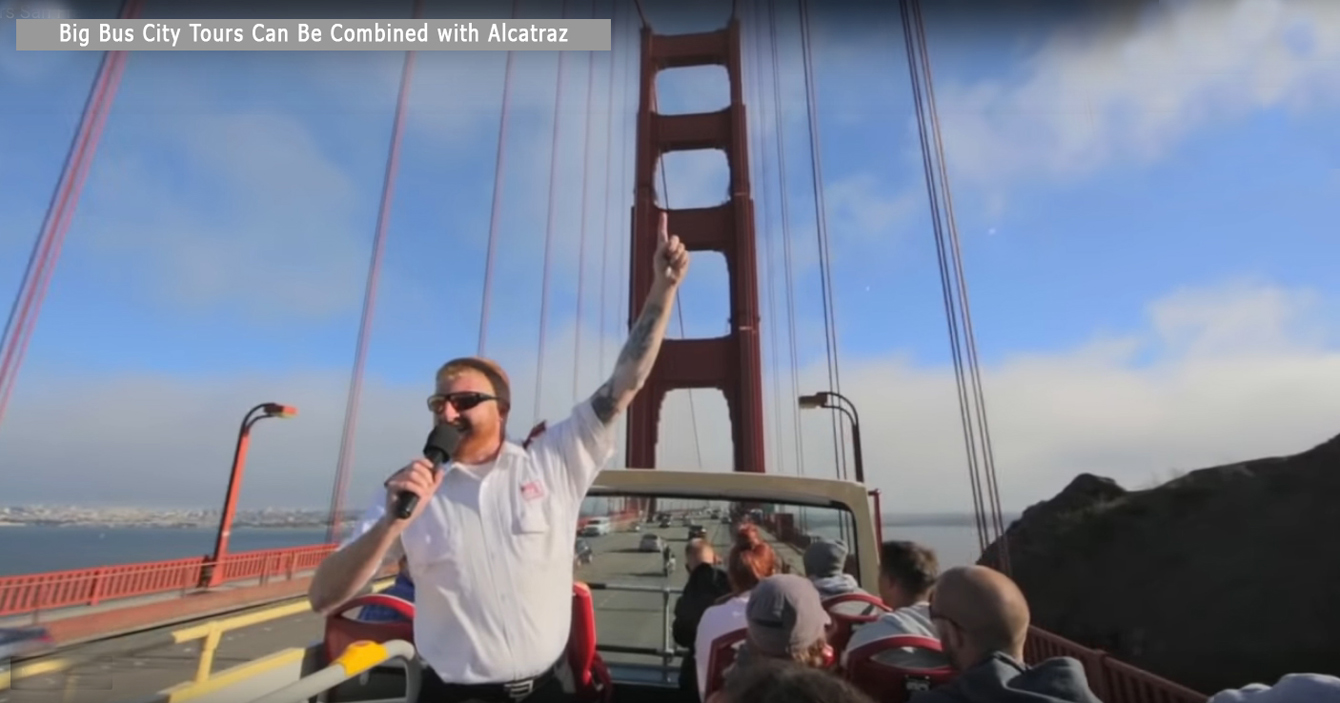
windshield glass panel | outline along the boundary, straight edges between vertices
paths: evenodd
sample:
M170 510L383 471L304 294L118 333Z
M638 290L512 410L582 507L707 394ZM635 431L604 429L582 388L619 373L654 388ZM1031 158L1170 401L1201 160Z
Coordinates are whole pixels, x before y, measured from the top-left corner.
M711 544L724 569L737 529L747 522L759 526L760 536L772 547L783 570L804 575L803 552L813 539L840 540L848 546L847 574L859 574L855 553L854 520L848 510L770 503L635 497L589 497L584 503L577 533L576 579L592 586L601 656L611 665L621 664L667 666L677 671L680 660L670 633L676 603L688 577L685 552L691 537L701 537Z

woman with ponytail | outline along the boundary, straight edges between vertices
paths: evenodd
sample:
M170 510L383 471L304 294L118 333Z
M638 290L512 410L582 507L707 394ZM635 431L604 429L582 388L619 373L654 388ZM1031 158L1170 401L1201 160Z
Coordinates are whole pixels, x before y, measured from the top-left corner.
M727 574L732 592L705 610L699 624L694 650L697 654L697 681L700 700L706 700L707 674L712 643L724 634L747 627L746 610L752 589L762 580L780 572L777 554L763 539L756 525L746 524L738 529L727 560Z

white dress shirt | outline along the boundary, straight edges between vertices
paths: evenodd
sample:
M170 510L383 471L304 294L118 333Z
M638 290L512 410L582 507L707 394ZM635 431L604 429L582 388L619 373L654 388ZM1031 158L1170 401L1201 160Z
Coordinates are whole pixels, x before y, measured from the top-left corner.
M571 625L575 533L581 505L590 486L613 453L614 433L596 417L589 402L583 402L563 421L548 428L525 448L507 441L495 462L467 467L456 462L446 467L442 484L420 516L401 533L399 551L404 550L416 589L415 645L421 657L444 682L464 684L503 683L535 677L555 664L565 651ZM383 489L345 546L372 527L384 515L386 494Z

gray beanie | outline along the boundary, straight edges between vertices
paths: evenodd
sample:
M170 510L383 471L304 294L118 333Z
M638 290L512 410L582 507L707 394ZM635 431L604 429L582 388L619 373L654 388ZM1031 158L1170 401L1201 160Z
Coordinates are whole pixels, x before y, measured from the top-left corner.
M823 578L841 575L844 571L848 549L841 541L820 540L811 544L804 554L803 561L807 576L814 578Z

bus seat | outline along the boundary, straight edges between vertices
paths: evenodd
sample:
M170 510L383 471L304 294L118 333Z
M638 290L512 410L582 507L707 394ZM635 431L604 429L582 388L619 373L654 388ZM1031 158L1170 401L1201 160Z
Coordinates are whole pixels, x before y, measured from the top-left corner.
M584 582L576 581L573 588L572 622L568 646L567 661L573 677L573 683L578 700L585 702L598 701L611 701L613 692L611 677L597 651L597 633L592 592Z
M927 662L893 663L888 656L880 657L894 649L909 648L922 651L923 657L926 652L942 653L941 644L938 639L912 635L896 635L879 639L860 646L848 653L843 676L855 686L880 703L907 703L915 693L942 685L953 678L954 672L946 660L943 665L931 668L913 665Z
M324 652L326 664L339 657L349 645L357 641L385 642L398 639L414 643L413 621L415 610L414 603L397 597L380 594L370 594L351 599L326 618L324 638ZM409 622L368 622L346 617L348 612L365 606L379 606L389 608L406 618Z
M857 626L875 621L882 614L892 610L875 596L865 593L849 593L828 598L823 601L823 606L832 619L828 635L829 644L838 652L844 651Z
M723 634L711 643L706 674L707 678L704 699L723 687L724 682L724 674L734 663L739 646L744 643L747 635L747 628L741 628Z

